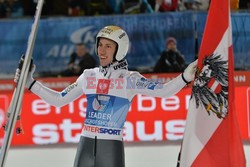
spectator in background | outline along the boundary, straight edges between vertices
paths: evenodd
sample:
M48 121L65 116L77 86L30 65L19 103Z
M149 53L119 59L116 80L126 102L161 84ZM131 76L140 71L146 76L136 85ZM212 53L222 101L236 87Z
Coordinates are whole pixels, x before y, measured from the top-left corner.
M187 10L192 10L207 11L209 7L210 3L210 0L180 0L179 3L180 3L179 5L179 9L180 11Z
M34 16L36 11L36 7L38 2L38 0L22 0L23 5L24 7L24 11L25 15L27 15ZM55 6L53 6L53 2L56 0L50 1L52 0L44 0L42 11L42 16L49 16L54 14L55 12ZM63 2L59 2L61 3L65 3L64 0Z
M178 8L178 0L156 0L155 12L161 11L160 12L176 11Z
M107 0L108 3L107 4L109 8L110 12L110 13L115 14L120 14L124 13L124 0Z
M6 2L4 0L0 0L0 18L6 18L8 14L8 10Z
M24 10L21 2L19 1L21 0L8 0L7 2L9 10L9 17L13 18L22 17L24 14Z
M239 8L242 9L250 9L250 1L248 0L240 0L239 4Z
M154 13L154 11L152 7L148 1L149 0L140 0L140 3L141 7L140 5L141 13Z
M183 10L195 10L195 1L193 0L183 0L182 2L183 4L183 8L184 6Z
M80 4L79 0L68 0L68 15L71 16L79 16L80 14Z
M194 0L194 9L196 10L207 11L209 7L210 3L210 0Z
M76 45L76 50L75 52L71 54L67 69L63 71L58 75L63 76L78 76L86 69L92 68L96 67L96 61L93 56L89 54L88 50L85 44L81 43Z
M82 5L82 7L86 13L85 15L92 16L97 15L101 15L112 14L110 10L110 8L108 4L109 2L106 0L82 0L82 1L80 0L82 4L84 3L84 5Z
M239 0L230 0L230 6L231 10L238 10L239 8Z
M177 48L177 42L175 38L171 37L168 37L166 41L166 50L162 51L160 59L157 62L154 68L154 72L158 73L171 72L183 72L183 71L186 67L185 61L184 58Z
M127 0L125 1L124 2L124 13L126 14L130 14L147 13L154 13L154 11L151 5L148 1L149 0Z

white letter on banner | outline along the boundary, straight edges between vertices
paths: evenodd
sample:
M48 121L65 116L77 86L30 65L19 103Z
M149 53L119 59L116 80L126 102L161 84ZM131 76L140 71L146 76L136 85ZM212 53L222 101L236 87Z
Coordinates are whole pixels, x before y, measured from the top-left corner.
M46 56L47 57L58 57L59 56L59 52L60 48L59 45L54 45L49 51Z
M61 51L60 56L63 57L69 57L71 54L72 53L74 52L74 45L63 45L61 49Z
M59 135L57 131L57 126L54 124L37 124L36 126L35 124L32 130L34 137L32 138L34 143L37 144L51 144L58 143L59 139Z
M183 139L183 137L185 126L186 121L184 120L171 120L173 121L169 121L165 124L166 132L167 130L166 137L169 140L179 140Z
M63 132L63 136L64 142L71 142L75 143L79 142L80 137L80 133L76 134L74 138L72 135L72 131L75 130L81 130L82 128L82 124L80 123L72 123L70 119L64 119L62 123L62 124L59 125L60 130L64 131Z
M151 134L146 134L145 131L146 128L145 123L144 121L139 121L135 124L138 126L136 126L138 138L143 141L148 141L161 140L163 139L162 126L162 121L155 121L154 124L154 132Z
M78 105L80 111L79 114L81 117L86 118L86 109L85 105L87 105L87 99L85 98L81 98L79 101L79 105L78 103L79 107Z
M130 122L126 121L124 126L123 133L123 137L124 141L134 141L134 133L133 124Z
M178 97L179 96L172 96L168 98L162 98L161 101L161 106L163 110L168 111L174 111L179 109L180 107L180 101Z
M50 105L43 100L39 99L35 100L32 102L32 112L37 115L45 115L50 113L51 109L50 110Z
M154 111L156 107L156 99L154 97L150 97L144 96L140 94L138 94L137 97L138 97L137 99L138 111ZM146 102L151 103L151 106L145 107L147 106L143 106L143 101L148 101Z

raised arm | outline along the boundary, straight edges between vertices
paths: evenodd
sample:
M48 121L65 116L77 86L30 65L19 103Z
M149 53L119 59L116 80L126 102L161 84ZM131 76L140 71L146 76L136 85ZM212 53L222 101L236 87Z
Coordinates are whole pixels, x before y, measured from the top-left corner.
M77 79L75 83L72 84L60 92L53 90L45 86L41 83L33 79L33 74L35 70L35 65L34 65L31 71L32 72L29 72L26 84L26 88L27 88L37 95L45 101L50 104L54 106L59 107L63 106L71 102L80 96L84 93L83 87L84 81L84 73ZM14 81L17 82L18 82L20 74L20 70L18 69L17 68Z
M197 61L196 61L192 63L184 70L184 72L175 78L170 81L166 83L161 83L156 81L152 81L147 79L139 73L137 72L133 72L129 78L127 80L127 87L129 91L129 95L131 99L132 99L134 95L139 94L143 94L149 96L160 97L164 97L164 98L172 96L179 92L183 87L193 80L195 75L197 63Z

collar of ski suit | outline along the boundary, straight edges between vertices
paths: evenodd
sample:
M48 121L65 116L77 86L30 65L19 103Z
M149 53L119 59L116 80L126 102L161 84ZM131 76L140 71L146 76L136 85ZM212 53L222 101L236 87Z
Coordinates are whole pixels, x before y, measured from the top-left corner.
M102 67L104 66L99 66L99 70L105 77L109 78L112 72L114 71L123 69L128 70L128 64L126 59L122 59L124 60L114 62L108 65L109 66Z

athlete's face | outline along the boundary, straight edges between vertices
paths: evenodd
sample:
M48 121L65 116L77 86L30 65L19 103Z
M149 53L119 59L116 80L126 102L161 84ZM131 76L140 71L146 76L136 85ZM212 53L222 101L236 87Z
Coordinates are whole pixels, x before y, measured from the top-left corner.
M113 41L105 38L100 38L98 46L98 55L101 66L106 66L110 64L113 60L114 52L115 54L117 44Z

